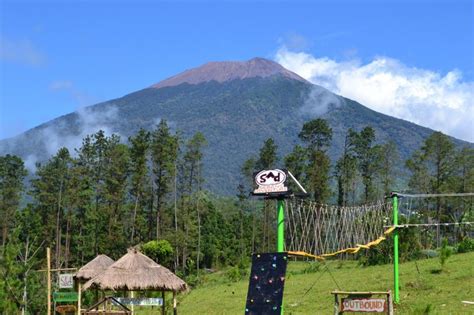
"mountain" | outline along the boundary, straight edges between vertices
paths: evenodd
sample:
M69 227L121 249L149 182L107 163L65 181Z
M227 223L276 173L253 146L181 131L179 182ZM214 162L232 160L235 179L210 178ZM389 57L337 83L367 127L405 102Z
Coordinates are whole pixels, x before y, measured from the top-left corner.
M397 144L402 159L406 159L415 150L419 148L423 141L433 130L376 112L354 101L332 93L321 87L314 85L272 61L260 58L255 58L244 62L211 62L197 68L191 69L139 91L62 116L38 126L16 137L0 141L0 154L17 154L25 159L27 165L32 169L34 162L45 160L63 146L71 148L79 147L84 136L100 129L119 134L124 141L141 128L151 129L162 119L166 119L172 128L181 131L186 138L198 131L202 132L208 141L204 162L207 187L217 193L231 194L235 192L242 163L251 155L257 153L265 139L272 137L278 145L280 157L286 155L298 141L298 134L304 122L317 117L326 118L334 131L332 146L328 152L334 161L340 156L347 128L359 130L368 125L374 127L378 141L392 140ZM471 144L452 138L458 147Z

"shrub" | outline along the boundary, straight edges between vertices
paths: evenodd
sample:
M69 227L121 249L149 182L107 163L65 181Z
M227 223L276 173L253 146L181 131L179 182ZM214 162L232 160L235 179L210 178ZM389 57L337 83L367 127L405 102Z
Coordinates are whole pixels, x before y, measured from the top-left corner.
M445 237L442 242L442 246L440 250L440 259L441 269L443 269L445 265L446 262L451 255L453 251L451 247L448 246L448 241Z
M226 273L226 278L231 282L235 282L239 281L244 277L247 275L246 269L239 268L239 266L234 266L230 268L229 268Z
M141 246L141 251L146 255L158 263L169 268L172 261L173 255L174 250L170 243L166 240L161 240L157 241L153 240L146 243Z
M465 237L459 244L457 250L458 253L468 253L466 252L474 251L474 239L468 238L470 237Z

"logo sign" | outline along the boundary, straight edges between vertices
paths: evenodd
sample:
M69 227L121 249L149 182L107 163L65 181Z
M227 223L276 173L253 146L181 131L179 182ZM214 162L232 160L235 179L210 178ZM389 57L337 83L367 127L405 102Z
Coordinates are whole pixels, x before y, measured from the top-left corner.
M53 300L56 302L76 302L78 299L78 293L76 292L53 292Z
M115 299L124 305L146 306L162 306L163 304L163 299L161 298L130 298L116 297Z
M282 193L288 191L288 187L286 185L287 176L286 171L278 169L274 169L270 170L263 170L259 172L255 175L255 182L257 185L257 189L254 190L254 194Z
M59 277L59 288L73 288L73 274L60 274Z
M386 312L386 300L382 298L383 299L377 298L343 298L341 305L341 312L374 312L381 313Z

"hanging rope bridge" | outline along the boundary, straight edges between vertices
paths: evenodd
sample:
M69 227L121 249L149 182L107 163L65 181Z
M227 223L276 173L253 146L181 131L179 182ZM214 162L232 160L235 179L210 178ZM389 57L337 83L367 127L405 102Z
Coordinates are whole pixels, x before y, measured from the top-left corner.
M368 249L381 243L394 229L390 228L384 231L384 226L391 221L392 207L390 202L379 202L371 205L344 207L323 205L301 200L288 200L286 208L286 249L290 254L318 259L323 259L345 253L352 254L356 253L363 248Z
M474 222L448 222L412 223L412 217L420 213L413 211L414 203L410 200L399 204L404 212L403 216L407 219L406 223L391 226L393 212L392 205L388 200L368 205L346 207L323 205L308 201L291 199L286 201L286 220L285 224L286 236L286 249L289 255L311 258L321 260L343 254L356 254L362 249L369 249L378 245L397 229L413 227L453 227L457 228L463 226L470 228L474 225ZM474 193L420 194L405 194L397 193L397 195L406 199L417 198L448 197L473 197Z

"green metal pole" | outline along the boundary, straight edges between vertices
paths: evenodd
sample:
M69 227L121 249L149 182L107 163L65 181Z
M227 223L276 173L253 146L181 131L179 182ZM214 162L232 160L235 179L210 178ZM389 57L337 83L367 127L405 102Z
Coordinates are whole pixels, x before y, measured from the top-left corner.
M277 204L277 252L284 252L284 221L284 200L282 199L278 199ZM283 304L283 300L282 303L280 315L284 315Z
M398 229L395 229L394 234L394 301L395 303L399 303L400 299L399 294L399 257L398 248L399 244L398 233ZM393 206L393 225L398 225L398 198L397 194L393 194L392 196Z
M278 199L277 206L277 252L284 252L284 200L282 199Z

